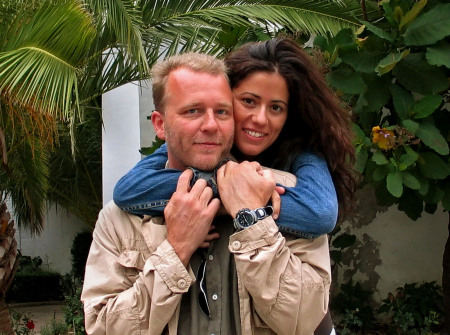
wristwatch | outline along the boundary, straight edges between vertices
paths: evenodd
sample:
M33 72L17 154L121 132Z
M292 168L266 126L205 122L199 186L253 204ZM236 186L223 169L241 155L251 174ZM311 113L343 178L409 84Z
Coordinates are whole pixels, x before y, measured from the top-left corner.
M273 214L273 206L265 206L267 207L258 208L254 210L251 210L247 208L242 209L238 211L234 220L234 226L237 230L241 230L249 227L253 225L259 221Z

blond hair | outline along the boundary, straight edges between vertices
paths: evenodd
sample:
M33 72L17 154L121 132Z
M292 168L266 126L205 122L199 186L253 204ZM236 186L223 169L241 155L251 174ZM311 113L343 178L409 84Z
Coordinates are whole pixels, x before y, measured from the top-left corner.
M165 90L169 74L173 71L179 68L186 68L196 72L212 74L213 75L218 75L222 74L228 80L227 72L225 64L222 60L216 58L216 57L204 54L192 52L175 55L155 64L151 71L153 95L153 99L156 110L163 113L165 109Z

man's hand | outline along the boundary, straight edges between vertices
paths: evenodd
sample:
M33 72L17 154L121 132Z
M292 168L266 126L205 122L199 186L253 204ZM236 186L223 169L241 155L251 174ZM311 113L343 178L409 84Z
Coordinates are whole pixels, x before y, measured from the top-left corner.
M183 264L187 266L192 255L198 247L207 247L210 240L218 237L218 233L209 233L214 228L211 224L220 206L220 201L217 199L212 199L213 194L212 190L203 179L198 180L191 189L189 184L193 174L191 170L186 170L181 175L178 181L176 192L175 192L164 210L164 214L168 232L167 240L172 246Z
M234 217L239 210L245 208L254 209L266 206L274 191L275 187L275 180L272 171L268 170L263 170L259 163L245 161L239 164L231 161L219 169L217 173L217 179L220 196L223 204L230 215Z

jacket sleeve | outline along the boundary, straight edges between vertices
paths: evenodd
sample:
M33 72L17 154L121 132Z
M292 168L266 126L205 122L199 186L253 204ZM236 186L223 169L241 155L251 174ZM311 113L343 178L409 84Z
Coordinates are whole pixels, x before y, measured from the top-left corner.
M335 188L325 159L312 152L304 152L296 157L291 167L291 172L298 178L295 187L285 187L286 193L280 196L282 198L280 216L276 221L281 232L285 232L298 237L309 238L314 238L321 235L330 233L334 228L337 220L338 210L338 203Z
M279 232L272 218L269 217L242 231L233 234L230 238L229 249L234 255L240 285L251 302L248 310L241 311L241 318L253 327L269 328L278 334L312 335L314 331L325 315L328 307L331 272L327 236L323 235L315 239L296 239L288 241Z
M166 144L164 144L152 154L144 158L138 163L118 181L114 189L113 195L113 199L118 207L127 212L138 215L162 215L165 207L175 190L181 171L174 169L166 169L165 165L167 161L167 149Z
M111 212L106 208L101 211L93 235L93 240L87 262L84 284L81 299L84 305L86 332L90 334L161 334L168 323L177 312L177 308L183 293L187 291L194 279L192 273L187 271L166 239L151 253L146 247L142 234L126 233L118 233L116 226L132 224L129 217L118 209ZM125 249L122 240L133 239L132 243Z

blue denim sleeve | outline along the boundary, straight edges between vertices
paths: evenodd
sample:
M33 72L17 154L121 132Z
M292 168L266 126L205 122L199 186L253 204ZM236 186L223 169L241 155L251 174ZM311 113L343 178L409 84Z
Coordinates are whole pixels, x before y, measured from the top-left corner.
M336 191L325 159L312 152L305 152L297 155L289 172L295 174L297 178L297 183L295 187L286 188L285 194L281 196L281 210L277 223L281 232L287 233L304 238L315 238L321 235L329 233L333 230L336 224L338 213L338 204Z
M167 161L167 146L164 144L152 154L144 158L137 164L125 175L118 181L114 189L113 195L113 199L117 206L123 210L134 214L141 215L145 214L150 215L161 215L165 207L175 190L181 171L174 169L165 169L165 165Z

